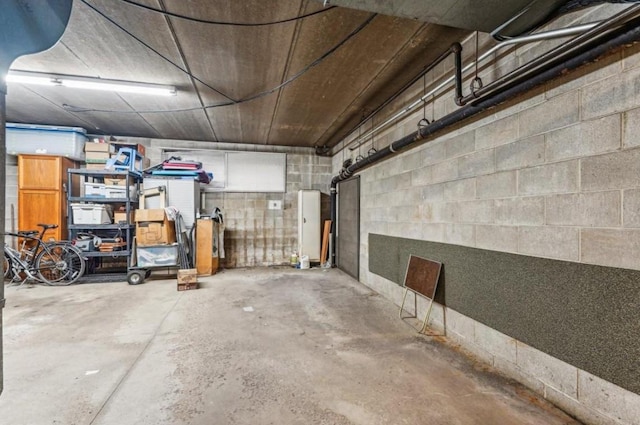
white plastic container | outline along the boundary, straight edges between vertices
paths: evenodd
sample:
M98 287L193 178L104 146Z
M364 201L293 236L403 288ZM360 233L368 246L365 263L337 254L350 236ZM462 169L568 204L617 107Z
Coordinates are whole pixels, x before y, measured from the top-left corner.
M310 267L310 261L309 256L305 255L304 255L300 257L300 269L309 269Z
M136 251L137 267L154 267L173 266L177 265L178 257L178 244L173 244L171 245L141 246L136 246Z
M87 140L86 130L76 127L62 127L35 125L6 123L6 146L7 154L13 155L24 154L41 154L65 156L70 158L82 160L84 157L84 145Z
M112 221L109 210L108 210L106 205L94 204L87 204L73 203L71 205L73 213L73 224L110 224Z
M123 186L105 185L104 187L105 193L105 197L108 198L118 198L123 199L127 197L127 191L128 187L127 186Z
M102 198L106 197L106 191L105 184L101 183L92 183L84 182L84 197L100 197Z

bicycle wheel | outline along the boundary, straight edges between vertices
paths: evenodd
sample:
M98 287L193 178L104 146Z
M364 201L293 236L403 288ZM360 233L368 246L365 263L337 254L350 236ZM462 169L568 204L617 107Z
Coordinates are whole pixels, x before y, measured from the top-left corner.
M4 275L4 279L11 279L12 277L12 262L10 258L8 257L6 253L4 253L3 269Z
M83 276L86 266L84 259L80 251L71 245L63 243L52 243L46 245L44 249L38 253L34 262L38 277L44 284L55 286L68 285L73 283Z

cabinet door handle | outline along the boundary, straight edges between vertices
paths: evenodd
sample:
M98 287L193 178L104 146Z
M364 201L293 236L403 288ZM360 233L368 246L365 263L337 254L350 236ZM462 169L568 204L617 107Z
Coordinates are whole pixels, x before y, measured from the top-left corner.
M306 218L303 218L303 223L306 223Z

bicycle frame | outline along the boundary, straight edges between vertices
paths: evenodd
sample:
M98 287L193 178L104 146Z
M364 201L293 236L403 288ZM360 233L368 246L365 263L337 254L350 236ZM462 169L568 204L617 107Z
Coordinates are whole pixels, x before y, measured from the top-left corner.
M10 247L5 243L4 252L10 260L11 273L12 277L11 283L17 282L17 279L22 272L26 273L28 279L20 280L23 281L29 279L40 280L34 273L35 271L32 266L31 262L24 261L21 257L20 252ZM36 256L34 255L30 257L31 260Z

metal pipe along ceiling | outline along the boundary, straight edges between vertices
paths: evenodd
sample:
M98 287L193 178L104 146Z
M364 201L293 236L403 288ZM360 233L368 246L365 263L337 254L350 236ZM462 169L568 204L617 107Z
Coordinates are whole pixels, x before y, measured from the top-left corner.
M508 39L496 45L478 57L477 61L471 62L462 68L462 73L466 72L474 67L476 63L480 63L501 49L513 45L525 44L534 42L566 37L581 34L595 27L600 22L596 22L562 29L547 31L520 37ZM455 82L455 76L452 75L418 99L391 117L354 140L358 143L348 148L352 151L356 149L364 143L369 137L382 130L392 123L399 119L430 98L440 92L451 84ZM406 85L363 120L364 122L381 110L419 79L421 77L432 69L447 56L451 53L448 49L444 54L437 58L423 71L414 78ZM363 124L360 124L353 129L344 137L347 137Z
M332 246L335 246L335 227L337 200L337 183L350 177L359 170L382 160L396 152L414 145L437 132L514 98L540 85L598 59L616 49L628 44L640 41L640 6L632 6L633 14L628 13L629 9L623 12L628 19L625 24L612 31L604 33L600 42L594 46L587 42L582 48L577 47L571 51L572 56L559 63L554 62L542 64L535 75L527 79L515 83L463 107L441 118L411 134L395 141L386 147L344 169L331 180L331 189ZM335 252L332 252L332 265L335 265Z

